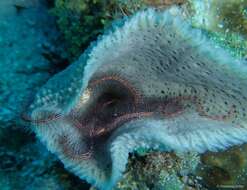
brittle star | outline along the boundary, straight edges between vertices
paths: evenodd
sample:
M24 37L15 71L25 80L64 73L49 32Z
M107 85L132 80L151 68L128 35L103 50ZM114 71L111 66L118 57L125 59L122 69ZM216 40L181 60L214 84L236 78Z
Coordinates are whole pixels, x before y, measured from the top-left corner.
M114 76L107 76L93 81L88 85L96 104L91 105L90 111L82 116L76 117L76 110L72 110L70 120L76 128L81 130L81 132L90 144L84 153L77 151L81 154L77 156L74 156L78 154L70 152L72 149L68 147L70 143L66 143L66 138L62 138L62 143L64 147L64 152L74 157L88 159L92 156L94 150L94 146L97 142L97 138L107 135L128 121L156 115L166 118L170 118L175 117L183 113L185 110L183 102L189 101L196 106L196 109L199 113L201 115L214 120L224 120L231 116L229 112L228 117L224 115L220 116L210 116L206 113L196 97L188 96L183 96L162 100L151 101L147 98L144 100L139 91L134 87L125 79ZM114 85L118 85L122 91L115 92ZM123 102L127 102L124 108L120 106ZM104 85L110 90L105 92ZM122 96L124 92L127 97ZM106 93L109 97L105 97Z

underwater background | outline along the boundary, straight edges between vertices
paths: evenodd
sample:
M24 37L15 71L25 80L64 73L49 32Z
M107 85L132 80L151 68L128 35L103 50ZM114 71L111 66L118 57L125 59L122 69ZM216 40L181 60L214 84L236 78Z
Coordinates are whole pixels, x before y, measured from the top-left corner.
M55 74L61 71L73 62L77 60L90 43L111 26L112 22L119 19L133 14L148 7L153 7L162 10L174 4L181 6L184 11L184 16L192 21L194 27L202 29L216 43L228 51L235 57L241 59L247 59L247 0L0 0L0 190L54 190L79 190L96 189L86 182L65 170L62 163L53 155L47 151L45 146L40 143L35 136L22 121L20 116L30 102L32 97L43 84ZM130 155L127 169L122 179L114 189L132 190L165 189L171 190L188 189L247 189L247 145L243 144L218 153L208 152L201 155L190 153L179 155L172 153L151 152L150 150L141 149Z

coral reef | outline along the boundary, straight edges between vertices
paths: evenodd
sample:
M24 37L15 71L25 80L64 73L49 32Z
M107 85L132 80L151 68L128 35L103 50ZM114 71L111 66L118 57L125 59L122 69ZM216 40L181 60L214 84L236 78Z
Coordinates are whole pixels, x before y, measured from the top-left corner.
M67 57L72 61L76 60L79 56L93 40L96 40L97 36L103 33L104 29L109 27L111 25L112 21L125 16L133 14L137 11L151 6L162 8L172 4L176 4L184 2L184 0L164 0L160 1L152 0L96 0L93 1L89 0L76 0L72 1L68 0L55 0L55 6L51 11L57 18L57 23L66 43Z
M72 60L78 57L81 53L89 44L93 40L95 40L97 35L101 33L105 25L109 24L109 21L113 19L112 16L111 10L115 5L115 1L107 1L97 0L93 1L89 0L77 0L73 1L67 0L55 0L55 8L53 8L52 13L58 18L57 21L59 27L64 37L67 47L67 56Z
M58 25L64 37L67 47L69 60L75 60L88 45L93 40L95 40L97 35L102 34L103 30L109 26L112 21L127 15L131 15L140 10L142 10L150 6L162 9L174 4L186 4L186 10L192 19L196 27L207 29L209 36L221 45L228 48L233 55L240 57L246 57L246 25L246 10L247 0L228 0L226 4L222 1L216 0L205 1L195 0L130 0L120 0L86 1L78 0L74 1L62 0L56 0L55 7L52 12L58 19Z
M48 12L48 6L53 7L52 1L38 0L0 0L0 46L1 50L0 57L0 134L0 189L32 189L36 190L55 189L89 189L89 185L80 179L69 173L64 169L62 164L39 143L35 140L34 135L22 130L22 122L19 117L33 95L49 78L59 71L68 66L68 59L71 61L75 60L95 38L111 25L111 21L133 14L150 6L163 9L172 4L182 4L188 1L182 0L116 0L112 1L86 0L55 0L55 7L49 12L57 17L57 21L62 37L54 27L55 19ZM247 188L246 179L246 144L223 152L216 153L210 152L202 155L202 163L194 176L190 176L199 161L197 154L182 154L166 152L148 152L148 147L136 150L138 154L134 153L128 160L127 169L123 174L123 178L117 185L116 189L191 189L204 189L201 184L210 189L225 185L232 186L238 185L242 188ZM227 4L219 0L200 1L196 0L191 1L184 7L189 20L191 15L195 27L202 28L207 31L207 36L232 53L235 57L246 57L247 48L246 35L246 8L247 4L246 0L227 0ZM172 101L165 111L166 116L172 114L179 115L182 106ZM85 148L73 143L72 150L66 152L70 154L76 154L72 151L80 151ZM130 86L129 90L133 90L132 85L119 79L117 85ZM80 105L86 100L88 96L82 96ZM81 58L81 62L88 60L87 56ZM67 146L71 146L66 140L62 143ZM49 99L49 93L41 97ZM48 118L56 120L60 115ZM78 71L83 71L82 67L78 67ZM230 115L221 115L221 119ZM50 109L48 114L56 110ZM54 95L59 97L60 92ZM89 157L95 154L90 152ZM99 135L103 130L98 130ZM130 120L137 118L132 116ZM205 182L197 182L203 179ZM132 100L130 96L127 101ZM47 112L43 118L47 117Z
M216 151L240 144L247 141L246 116L245 110L246 104L246 85L247 81L246 74L247 70L245 61L236 59L223 49L218 47L206 37L202 31L193 28L182 18L180 9L175 6L165 11L155 11L151 9L138 13L117 27L113 31L109 31L84 53L79 60L60 73L56 75L46 83L35 96L33 102L30 106L25 119L31 122L33 130L50 151L56 154L62 161L67 169L83 179L102 189L111 189L121 177L128 160L128 154L140 147L157 149L163 151L191 151L204 152L208 150Z
M247 0L229 0L225 1L215 0L202 1L198 0L190 0L190 6L191 6L194 24L197 27L202 28L209 31L209 36L225 48L228 48L230 52L234 55L238 57L246 57L247 47L247 20L246 14Z
M200 160L199 156L195 153L189 153L177 155L173 153L159 153L149 153L146 155L141 157L135 154L130 157L125 174L124 173L123 178L117 185L116 190L131 190L140 189L147 190L151 189L160 190L164 189L169 190L178 190L183 189L187 185L187 181L183 181L183 179L188 178L192 174L193 174Z

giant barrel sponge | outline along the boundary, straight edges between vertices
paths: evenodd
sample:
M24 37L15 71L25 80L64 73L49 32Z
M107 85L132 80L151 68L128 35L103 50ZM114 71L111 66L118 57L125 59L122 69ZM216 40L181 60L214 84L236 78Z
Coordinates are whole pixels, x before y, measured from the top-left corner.
M201 153L208 150L216 151L247 142L247 66L245 60L237 60L222 48L218 47L212 42L198 29L193 28L188 21L184 21L178 8L174 7L161 12L150 9L138 13L132 17L125 20L100 38L81 56L79 60L51 79L37 93L24 118L31 122L31 127L41 141L64 163L65 167L79 177L104 190L111 189L121 177L126 165L129 153L141 147L150 148L161 151L173 151L177 152L194 151Z

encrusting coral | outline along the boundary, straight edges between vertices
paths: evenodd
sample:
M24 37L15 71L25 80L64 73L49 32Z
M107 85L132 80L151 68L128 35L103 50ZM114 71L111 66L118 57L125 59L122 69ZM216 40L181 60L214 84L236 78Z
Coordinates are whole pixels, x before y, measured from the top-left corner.
M246 111L247 89L247 68L244 60L237 60L226 52L209 41L200 30L192 28L188 22L182 19L180 10L176 6L164 11L156 11L151 9L140 12L135 15L105 34L82 55L79 60L62 72L53 77L36 95L28 111L22 118L32 123L32 129L46 146L61 159L67 169L101 189L107 190L116 185L125 169L129 153L141 147L164 151L185 152L189 151L204 152L208 150L215 151L224 149L247 141Z

